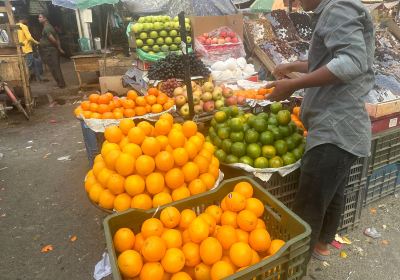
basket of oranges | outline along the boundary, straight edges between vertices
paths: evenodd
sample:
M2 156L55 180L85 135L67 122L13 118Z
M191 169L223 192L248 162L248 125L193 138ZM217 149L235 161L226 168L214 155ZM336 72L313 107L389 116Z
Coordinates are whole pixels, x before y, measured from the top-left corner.
M301 279L305 273L311 231L308 225L254 181L245 177L238 177L223 182L220 186L208 192L151 210L132 210L108 216L104 221L104 228L114 279L169 279L251 279L256 277L262 279Z
M84 185L89 198L95 204L108 211L123 211L133 207L146 210L204 192L213 188L222 180L222 174L219 170L219 161L214 155L214 145L205 142L205 138L197 129L197 124L192 121L186 121L182 124L174 123L172 115L165 113L153 125L146 121L142 121L136 124L130 119L124 119L120 121L119 126L110 126L106 128L104 134L105 140L102 146L100 154L95 157L93 167L87 174Z

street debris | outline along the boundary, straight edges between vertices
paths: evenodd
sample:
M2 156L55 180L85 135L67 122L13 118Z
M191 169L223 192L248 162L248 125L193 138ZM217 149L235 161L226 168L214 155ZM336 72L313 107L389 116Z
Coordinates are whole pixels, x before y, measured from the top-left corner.
M77 236L76 235L72 235L74 236L71 236L70 240L71 242L75 242L77 240Z
M337 249L340 249L344 246L342 244L335 240L331 242L331 245Z
M57 160L60 161L69 161L72 159L70 157L72 156L68 155L66 156L58 157Z
M106 277L111 274L111 267L110 263L109 256L107 253L103 253L102 258L95 266L94 274L93 275L94 279L99 280L100 280Z
M28 147L24 147L27 149L30 149L34 146L26 146Z
M33 140L29 140L29 141L26 142L28 143L33 143Z
M353 272L354 271L350 271L346 279L347 280L349 280L351 275Z
M385 231L387 227L386 225L382 225L382 227Z
M377 213L377 209L375 208L370 208L370 213L374 215L375 214Z
M347 258L348 255L347 254L345 251L341 251L340 253L340 257L343 258Z
M323 261L322 264L324 267L329 267L330 265L327 261Z
M381 234L373 227L369 228L366 228L364 232L365 235L374 239L380 238L381 236Z
M43 158L44 159L48 158L49 155L51 155L51 153L48 153L44 155Z
M49 245L44 246L41 250L42 253L46 253L53 250L53 246L49 244Z
M0 171L7 169L9 167L5 166L7 167L0 168Z
M339 242L341 244L345 244L349 245L353 243L346 237L342 237L337 234L335 236L335 241Z
M390 242L387 240L382 240L381 244L382 242L382 245L389 245Z

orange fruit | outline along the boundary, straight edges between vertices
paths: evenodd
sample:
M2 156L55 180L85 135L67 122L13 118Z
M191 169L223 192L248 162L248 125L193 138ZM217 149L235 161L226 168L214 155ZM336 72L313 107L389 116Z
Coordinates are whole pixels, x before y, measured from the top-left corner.
M96 178L99 183L104 187L108 186L107 185L108 180L110 177L114 172L106 168L103 168L100 172Z
M113 112L114 118L117 119L122 119L124 116L122 112L116 111L117 112Z
M136 107L135 110L135 114L136 116L140 116L144 115L148 113L145 107L144 107L138 106L140 107Z
M98 101L99 104L108 104L110 101L112 97L110 97L110 96L106 94L103 94L99 96Z
M122 102L122 107L125 109L131 109L135 108L136 105L134 101L129 99L123 99Z
M195 158L197 154L197 148L195 144L193 142L187 141L184 146L184 148L187 152L189 157L190 160L191 158L191 160Z
M97 181L94 175L90 176L87 176L85 182L85 188L86 192L90 193L89 192L91 187L96 183L97 183ZM190 196L190 191L189 194Z
M169 141L169 145L171 145L171 147L175 149L176 148L183 147L186 141L186 139L183 133L174 129L169 132L168 137Z
M184 174L182 170L178 168L174 168L170 170L165 174L165 180L166 184L169 188L174 189L181 187L184 183L185 182L185 178Z
M192 162L188 162L182 167L182 171L184 175L185 181L189 183L190 182L199 177L199 169L196 164Z
M212 165L219 168L219 166L220 164L218 159L214 156L212 156L211 161L211 165ZM204 151L203 154L205 154Z
M153 172L155 168L155 163L153 158L147 155L140 155L136 160L136 170L137 174L144 176L146 176Z
M100 104L98 107L97 112L101 114L103 114L107 112L110 112L110 109L108 105L104 104Z
M195 122L191 121L185 121L182 126L182 130L186 138L190 138L192 136L196 135L197 131L197 124Z
M182 235L183 244L185 244L191 242L192 242L190 238L189 231L190 230L187 229L183 230Z
M151 111L153 113L161 113L163 110L163 106L159 104L154 104L153 106L152 104Z
M261 217L264 212L264 205L259 199L250 197L246 201L246 205L245 209L250 211L254 213L257 217Z
M194 142L194 143L199 149L203 146L204 142L204 136L200 133L196 133L196 135L190 137L189 140L189 141ZM212 155L211 153L211 155L210 158Z
M150 136L151 135L154 128L149 122L146 121L142 121L137 124L137 127L140 127L145 132L146 136Z
M205 220L199 217L196 217L190 224L188 229L190 238L194 243L199 243L208 237L209 233L209 226Z
M177 273L176 272L173 276L172 274L171 280L192 280L192 278L189 274L189 273L182 271Z
M97 103L99 99L100 95L98 94L92 93L94 94L90 94L89 97L89 101L93 103Z
M171 195L174 202L175 201L181 200L185 198L190 197L191 193L187 187L183 186L173 190Z
M196 218L196 214L193 210L189 209L186 209L181 212L181 217L179 225L179 228L183 229L187 229L190 225L192 221Z
M142 155L142 151L139 145L132 143L127 143L122 149L123 152L129 154L135 158L140 157L138 156Z
M159 143L156 138L152 137L146 137L143 142L141 146L141 148L144 154L150 156L154 157L155 156L160 152L161 148L160 144Z
M114 114L111 112L106 112L102 114L102 119L114 119Z
M261 260L259 255L258 254L255 250L252 250L252 258L251 265L253 265L259 262L261 261L259 260Z
M194 267L197 265L201 262L200 255L200 248L198 244L191 242L187 242L189 243L184 244L182 248L182 252L184 253L185 258L185 262L186 266L190 267Z
M131 108L128 108L123 111L123 116L126 118L131 118L135 116L136 115L135 110Z
M208 160L211 161L213 158L213 154L207 150L205 149L201 149L201 151L199 151L199 155L203 156L204 157ZM194 137L198 137L199 140L199 137L198 136L194 136ZM192 141L194 140L189 140Z
M241 229L236 229L236 234L238 242L241 242L248 243L249 237L249 233Z
M214 280L218 280L223 279L231 275L235 272L232 267L228 262L224 261L219 261L214 264L213 265L210 271L211 279Z
M89 101L82 101L80 107L81 105L81 108L85 111L92 111L90 110L91 102Z
M225 198L225 202L228 209L229 210L234 212L238 212L242 210L246 207L246 200L244 196L236 192L230 192Z
M119 128L120 128L123 134L128 135L129 132L131 128L135 127L135 124L132 119L122 119L119 124Z
M239 212L237 216L237 223L240 229L245 230L245 231L249 232L255 229L257 225L257 219L256 215L252 212L248 210L243 210Z
M99 105L96 103L90 103L89 111L90 110L92 112L97 112L98 110Z
M101 119L102 117L102 115L98 113L92 113L91 116L92 119Z
M197 280L211 280L211 268L207 265L203 263L199 263L201 264L196 265L194 270L195 278Z
M115 250L119 253L121 253L127 250L129 250L133 249L135 242L135 236L132 230L128 228L121 228L117 230L117 231L114 235L113 239L113 243Z
M222 246L223 249L226 250L230 249L230 248L234 243L238 242L237 236L235 228L229 225L224 225L220 227L217 232L216 237Z
M133 174L135 170L135 159L132 155L125 153L121 153L117 159L115 163L115 168L118 173L123 176L127 176Z
M98 203L99 201L100 196L103 190L103 188L99 183L95 183L90 189L89 193L89 197L93 202Z
M175 103L173 99L169 99L165 104L164 102L163 108L165 111L171 108L175 105Z
M260 219L257 219L257 223L256 228L261 228L266 229L266 225L264 221Z
M202 174L206 173L208 171L209 165L210 164L208 160L204 157L199 155L195 157L193 161L198 167L199 169L199 173Z
M199 176L199 179L203 181L203 182L206 186L207 190L209 190L215 185L216 179L209 173L204 173Z
M216 222L214 218L210 215L206 213L203 213L198 216L198 217L202 219L208 224L209 228L209 235L212 235L214 233L216 226Z
M94 163L101 162L105 161L103 160L103 156L100 154L99 154L95 157L94 162Z
M237 213L230 211L224 211L221 216L221 225L230 225L234 227L235 228L237 228Z
M139 253L133 250L126 250L118 256L118 260L117 260L120 271L123 276L130 278L136 277L140 272L142 268L143 264L142 258Z
M106 128L104 132L104 136L107 141L111 143L118 143L122 140L123 134L119 127L117 126L110 126Z
M215 148L213 144L209 142L205 142L203 145L203 149L204 149L209 152L209 153L214 154L215 150Z
M165 230L161 236L161 237L164 241L168 249L169 248L178 248L182 247L182 235L180 231L175 229L169 229Z
M163 190L165 185L164 178L162 174L157 172L156 172L149 174L146 178L146 189L150 195L151 194L154 195L159 193Z
M180 222L181 215L178 209L174 207L170 206L163 209L160 214L160 219L163 223L166 228L175 228Z
M222 247L218 240L213 237L209 237L207 238L201 242L200 247L200 255L201 259L205 264L210 265L214 264L222 258Z
M93 173L97 178L99 174L102 170L102 169L106 167L106 164L103 162L98 162L94 164L93 167Z
M130 208L131 204L131 198L128 194L124 193L123 193L116 196L114 202L114 209L119 212L124 211Z
M165 104L169 99L169 98L166 94L162 93L159 93L157 97L157 103L161 105Z
M146 100L144 96L138 96L135 101L136 105L139 106L146 106L147 104Z
M168 248L164 256L161 261L161 263L165 270L169 273L176 273L182 270L185 264L185 257L183 253L180 249L176 248Z
M164 256L167 248L164 240L158 236L151 236L146 239L145 240L141 248L141 253L145 260L149 262L156 262L162 259Z
M281 247L285 245L285 242L283 240L275 239L271 241L270 246L267 251L268 256L269 255L273 255L280 250Z
M123 193L125 190L124 186L125 180L126 179L122 176L118 174L114 173L109 178L107 182L107 187L110 191L112 194L117 195Z
M234 265L238 267L242 267L250 265L252 260L253 255L251 247L247 244L242 242L235 242L231 247L229 251L229 255Z
M127 93L127 98L133 100L135 100L138 95L138 93L134 90L129 90Z
M128 133L128 137L131 143L138 144L136 145L141 145L146 136L144 130L139 127L132 127Z
M111 170L115 170L115 164L118 157L120 156L121 152L119 149L115 149L110 151L105 155L104 160L105 164L106 163L107 168L109 168Z
M148 262L144 264L140 273L140 280L163 280L164 278L165 272L164 274L164 269L161 264L162 263L156 262Z
M207 189L207 188L203 181L200 179L193 179L195 180L191 181L188 187L189 191L190 191L191 195L194 195L202 193L208 190Z
M179 166L182 166L186 164L189 158L189 156L186 150L185 149L180 147L173 150L173 153L174 163Z
M158 153L155 158L155 163L157 168L162 171L169 171L174 165L174 159L172 155L168 152L166 151L162 151Z
M145 107L146 111L146 113L151 113L152 111L152 106L147 104Z
M263 252L267 251L270 246L271 242L270 236L267 230L263 229L255 229L250 233L249 238L249 243L252 248L256 251L259 252Z
M240 182L236 184L233 191L241 194L246 198L251 198L253 195L253 188L251 184L247 182Z
M160 120L164 120L164 119L168 121L172 127L174 120L172 115L168 113L165 113L163 114L159 117Z
M151 236L158 236L160 237L164 229L162 222L159 219L155 218L151 218L146 220L142 223L141 230L141 232L144 239L146 239Z
M219 168L217 166L211 165L210 165L208 170L208 174L209 173L217 180L219 176Z
M140 233L138 233L137 235L136 233L135 240L133 248L135 251L140 252L141 250L142 245L143 247L144 240L143 235Z
M147 210L152 208L152 200L148 194L138 194L132 198L131 204L131 208L135 208Z
M206 213L213 217L217 224L219 224L221 219L222 213L222 209L216 205L211 205L206 208L205 213Z
M161 149L162 150L166 150L166 148L169 144L168 143L168 137L164 135L157 135L156 138L160 145Z
M156 208L156 207L164 205L172 202L173 201L171 195L167 193L163 192L154 195L153 200L153 207Z
M148 95L158 96L159 92L160 91L156 88L152 87L153 88L149 88L147 92Z
M151 95L146 95L148 96L145 96L146 103L150 105L152 105L156 103L157 102L157 98L156 97Z
M134 174L136 175L131 175L125 178L124 184L124 188L127 193L131 196L133 197L144 192L145 188L145 181L141 176Z
M120 150L121 149L122 149L128 144L130 144L129 139L127 136L124 136L119 143Z
M162 119L160 118L155 124L155 131L157 135L168 135L168 134L170 131L172 126L170 122L166 119Z
M84 118L89 119L91 118L92 112L90 111L83 111L82 114Z
M102 191L99 197L99 206L106 209L113 209L114 202L115 196L110 192L111 191L106 189Z

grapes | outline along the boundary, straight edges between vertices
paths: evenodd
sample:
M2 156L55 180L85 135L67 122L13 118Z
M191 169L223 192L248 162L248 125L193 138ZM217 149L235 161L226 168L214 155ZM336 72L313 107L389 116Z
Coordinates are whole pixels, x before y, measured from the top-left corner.
M184 79L185 70L184 69L184 62L183 57L174 53L170 53L164 58L151 65L148 74L148 78L151 80L166 80L174 78L179 79ZM189 54L190 74L191 77L195 76L199 76L208 77L210 73L209 69L205 66L203 62L194 55L196 54Z
M173 92L175 88L180 87L184 84L182 82L177 80L178 79L172 78L174 79L169 79L162 83L161 90L162 92L166 93L171 97L173 96Z

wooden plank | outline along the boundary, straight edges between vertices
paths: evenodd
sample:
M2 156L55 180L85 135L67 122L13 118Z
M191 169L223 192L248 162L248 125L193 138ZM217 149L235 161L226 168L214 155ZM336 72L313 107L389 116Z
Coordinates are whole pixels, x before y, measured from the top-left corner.
M104 59L100 59L98 60L100 71L100 76L112 76L121 75L125 74L128 69L133 66L132 65L133 59L131 58L108 58Z
M398 39L396 40L400 40L400 29L398 25L391 19L389 19L384 22L388 28L391 33Z
M400 112L400 99L396 99L396 100L375 104L366 103L365 106L369 116L376 118L389 115L391 114Z
M74 62L76 72L95 72L99 71L99 67L98 60L99 58L94 56L90 57L80 57L74 56L70 58L72 58Z

